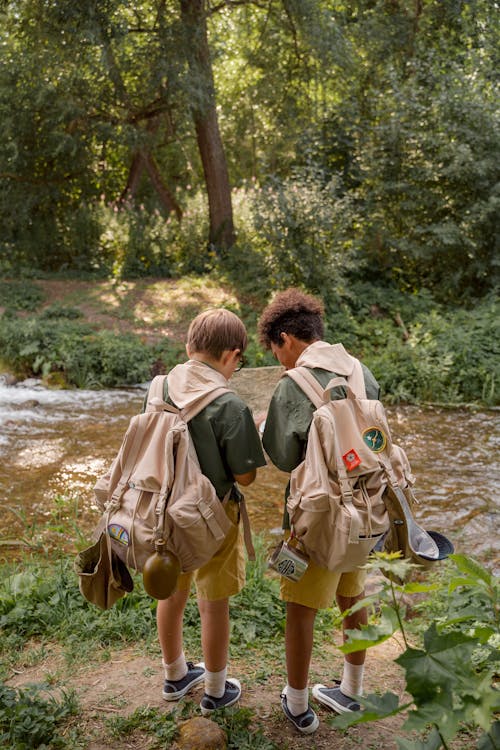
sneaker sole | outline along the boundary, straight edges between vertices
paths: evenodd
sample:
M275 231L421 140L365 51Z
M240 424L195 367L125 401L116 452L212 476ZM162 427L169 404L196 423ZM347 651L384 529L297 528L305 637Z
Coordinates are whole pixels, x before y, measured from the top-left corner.
M204 680L205 676L204 671L199 677L195 679L191 682L183 689L174 693L170 692L166 693L162 690L162 696L164 700L169 701L175 701L186 695L187 693L197 685ZM195 666L200 666L199 664Z
M227 681L239 688L239 694L233 699L231 701L220 707L212 709L206 708L200 705L201 714L204 716L210 715L216 711L222 710L231 707L239 701L241 697L241 687L240 682L233 678L228 678Z
M324 685L315 685L312 689L312 694L315 699L320 703L330 708L336 712L340 714L349 713L357 713L357 712L347 708L338 703L332 699L326 696L320 692L320 688L324 688L329 689Z

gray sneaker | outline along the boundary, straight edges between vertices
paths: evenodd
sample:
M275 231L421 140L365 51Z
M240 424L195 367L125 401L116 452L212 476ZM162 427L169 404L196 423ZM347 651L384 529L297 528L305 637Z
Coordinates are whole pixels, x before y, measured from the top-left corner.
M178 700L191 690L195 686L203 680L205 675L205 668L203 662L195 665L191 662L187 662L188 672L181 680L169 680L165 679L162 695L165 700L170 701Z
M343 693L340 689L340 681L336 680L335 687L329 688L325 685L319 684L314 685L312 689L312 694L317 701L339 713L347 713L359 711L361 707L359 703Z
M310 734L316 731L319 725L319 720L316 714L309 705L306 711L296 716L292 714L288 708L286 694L281 694L281 703L284 714L299 732L306 734Z
M210 696L205 693L200 703L201 713L205 716L210 714L214 711L232 706L234 704L238 701L241 695L241 686L239 681L234 678L228 678L225 683L225 693L219 698Z

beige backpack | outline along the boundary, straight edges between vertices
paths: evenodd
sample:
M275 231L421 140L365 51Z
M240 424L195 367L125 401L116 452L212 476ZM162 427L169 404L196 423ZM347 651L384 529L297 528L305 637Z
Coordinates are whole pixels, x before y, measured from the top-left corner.
M97 540L103 532L111 543L111 549L127 565L141 572L147 559L155 550L155 541L166 540L166 549L178 558L183 572L195 570L208 562L222 544L232 524L226 514L223 502L217 497L214 486L201 471L195 449L186 423L216 398L231 389L220 386L213 388L188 409L181 411L163 401L164 376L156 376L151 383L145 412L132 418L120 449L107 474L98 481L94 489L97 501L104 512L94 535Z
M390 522L384 499L387 491L400 493L402 488L411 486L413 479L407 457L401 448L393 444L384 408L380 401L366 398L361 377L361 366L358 361L354 379L332 378L325 391L308 368L300 367L287 371L286 375L295 381L316 407L312 421L304 460L290 475L290 493L287 504L293 534L316 564L332 571L343 572L351 571L364 564L369 554L389 529ZM330 401L330 390L340 385L346 389L347 398ZM437 552L430 538L428 554L435 559ZM358 397L352 389L353 384L362 397Z

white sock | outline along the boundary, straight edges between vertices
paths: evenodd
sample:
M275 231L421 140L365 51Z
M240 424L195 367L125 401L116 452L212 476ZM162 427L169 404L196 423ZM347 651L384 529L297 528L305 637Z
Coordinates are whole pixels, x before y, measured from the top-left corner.
M344 660L344 666L342 680L340 686L342 693L349 697L354 698L355 696L363 694L363 684L364 664L360 665L354 665Z
M219 698L223 696L225 691L225 685L227 674L227 665L223 670L216 672L205 671L205 679L204 683L205 687L205 693L214 698Z
M286 697L287 706L290 712L293 716L297 716L305 712L308 707L308 702L309 692L307 687L303 689L294 689L287 684L284 690Z
M163 663L165 671L165 678L168 680L177 681L181 679L187 675L188 669L185 657L183 650L175 661L169 664Z

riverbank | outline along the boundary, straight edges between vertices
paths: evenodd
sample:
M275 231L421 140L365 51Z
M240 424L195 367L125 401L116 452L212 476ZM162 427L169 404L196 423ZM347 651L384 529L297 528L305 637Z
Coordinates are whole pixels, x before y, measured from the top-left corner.
M207 307L225 305L241 316L250 335L246 355L249 365L255 367L275 364L270 353L261 349L255 324L267 301L257 295L242 294L226 279L212 275L187 277L180 279L141 279L125 281L65 279L61 278L0 282L0 373L8 372L22 378L35 375L52 387L100 388L128 386L148 380L185 357L184 342L189 323L195 315ZM470 309L441 305L434 302L429 294L408 294L365 284L351 289L325 310L326 338L331 341L342 341L348 350L367 364L378 380L385 403L434 403L457 406L465 405L494 407L499 405L500 359L500 318L496 296L486 297Z

